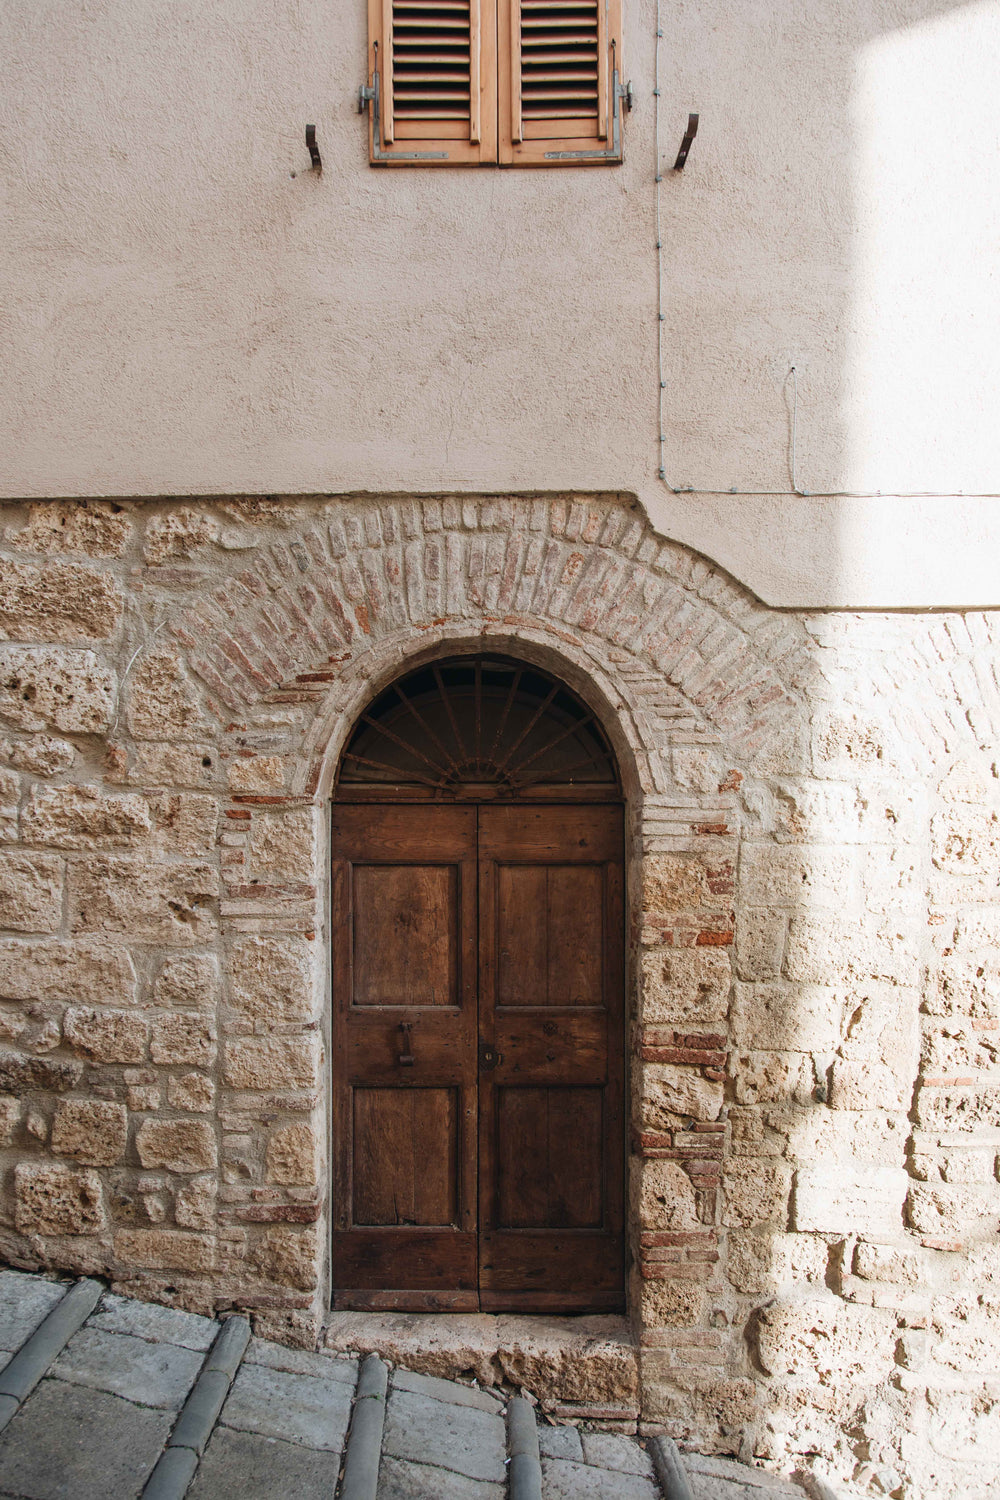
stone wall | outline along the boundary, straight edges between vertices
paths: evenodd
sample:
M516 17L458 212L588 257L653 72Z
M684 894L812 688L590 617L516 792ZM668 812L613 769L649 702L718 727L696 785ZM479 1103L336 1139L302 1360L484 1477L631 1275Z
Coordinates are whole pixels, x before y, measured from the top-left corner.
M559 673L599 712L618 754L630 807L630 1309L640 1344L644 1418L697 1445L854 1481L860 1493L984 1496L997 1484L1000 1418L1000 1248L1000 784L994 748L1000 712L995 615L797 615L767 609L707 562L655 535L625 498L237 499L192 502L47 502L4 512L0 585L0 1168L0 1251L11 1263L105 1274L121 1289L203 1310L244 1306L272 1336L310 1341L328 1303L326 810L341 746L366 699L421 657L474 644L523 656Z

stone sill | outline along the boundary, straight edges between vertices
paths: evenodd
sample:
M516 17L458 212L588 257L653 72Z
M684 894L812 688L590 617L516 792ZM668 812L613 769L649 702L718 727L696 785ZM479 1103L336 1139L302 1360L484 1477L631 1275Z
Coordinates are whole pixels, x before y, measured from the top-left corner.
M627 1319L615 1316L558 1317L506 1314L371 1312L332 1311L327 1317L321 1339L323 1346L336 1353L377 1353L390 1362L421 1373L452 1379L474 1379L482 1386L504 1385L524 1389L537 1397L543 1409L564 1421L574 1419L635 1429L639 1405L638 1348Z

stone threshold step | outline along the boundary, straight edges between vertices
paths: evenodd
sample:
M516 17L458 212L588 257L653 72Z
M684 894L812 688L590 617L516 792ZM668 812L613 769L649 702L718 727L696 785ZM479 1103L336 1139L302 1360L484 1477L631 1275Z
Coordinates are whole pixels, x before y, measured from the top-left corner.
M630 1425L634 1432L639 1402L638 1349L626 1319L613 1316L556 1317L507 1314L374 1312L336 1311L327 1316L321 1344L335 1353L377 1354L394 1365L447 1379L474 1380L486 1387L502 1385L530 1391L545 1410L559 1417Z

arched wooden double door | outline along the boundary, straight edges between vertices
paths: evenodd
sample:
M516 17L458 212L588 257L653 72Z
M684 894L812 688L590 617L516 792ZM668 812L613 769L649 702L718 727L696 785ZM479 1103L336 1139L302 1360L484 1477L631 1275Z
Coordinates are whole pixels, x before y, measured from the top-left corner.
M624 1304L623 814L615 764L600 727L567 688L533 668L498 658L464 657L413 672L381 696L361 719L344 754L333 813L333 1282L335 1307L582 1312L620 1310Z

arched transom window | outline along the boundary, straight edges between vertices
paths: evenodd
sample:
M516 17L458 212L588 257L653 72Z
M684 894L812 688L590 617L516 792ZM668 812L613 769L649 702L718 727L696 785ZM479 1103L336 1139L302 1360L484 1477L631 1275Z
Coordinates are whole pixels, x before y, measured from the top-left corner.
M361 714L343 754L338 779L339 798L400 796L405 800L440 799L480 800L557 798L619 800L619 782L613 753L595 716L565 684L536 667L497 655L452 657L415 669L391 685Z

